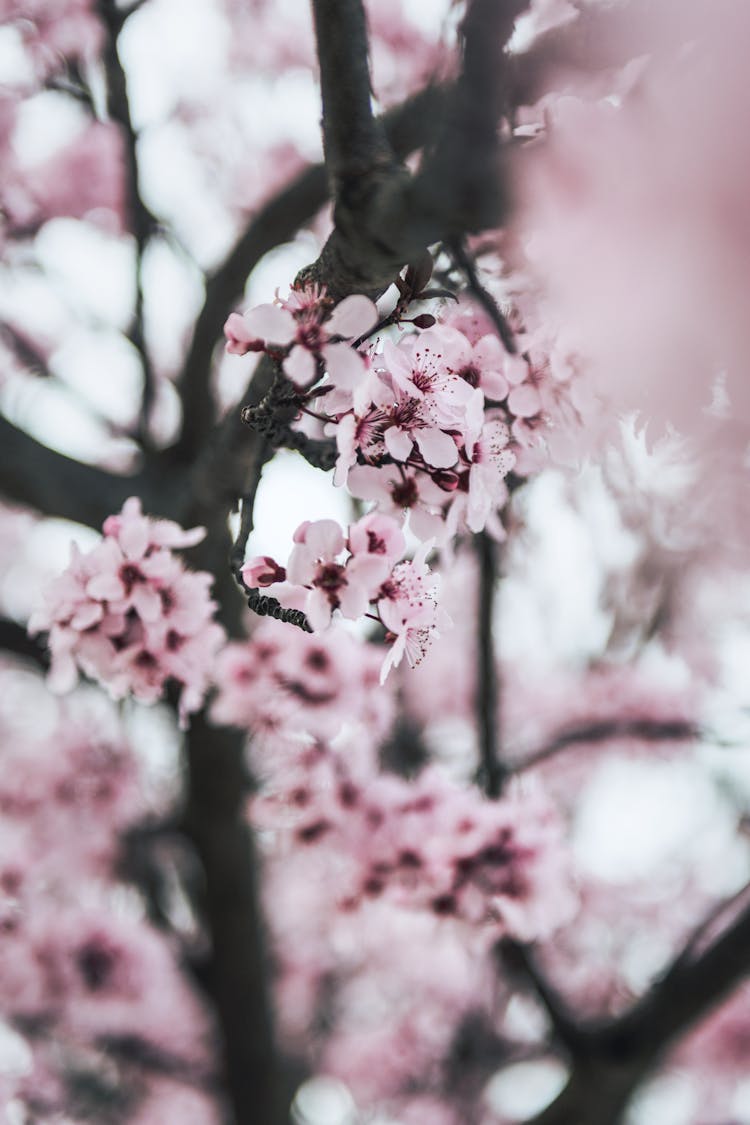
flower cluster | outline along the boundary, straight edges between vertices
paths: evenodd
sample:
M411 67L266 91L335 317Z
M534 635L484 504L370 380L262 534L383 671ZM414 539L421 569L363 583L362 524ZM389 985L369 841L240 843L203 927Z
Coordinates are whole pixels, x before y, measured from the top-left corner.
M334 611L338 610L344 617L355 620L367 613L386 627L388 639L393 642L382 668L381 682L405 654L411 667L418 664L432 641L450 622L436 604L437 580L425 562L432 544L424 543L412 561L400 561L405 549L405 538L397 521L375 511L351 525L347 536L334 520L306 521L295 532L293 549L286 567L267 557L252 558L242 569L243 580L249 588L264 587L284 605L303 609L314 631L328 627Z
M536 790L513 789L500 801L490 801L475 789L455 785L434 769L425 770L415 782L383 774L355 780L347 775L338 761L331 781L320 780L317 789L309 785L302 800L298 782L292 781L287 804L297 812L289 829L295 847L304 851L321 847L344 856L337 891L339 909L347 912L386 899L395 906L421 909L441 917L527 941L547 937L572 915L576 907L564 837L564 827L554 806ZM256 798L255 818L269 824L269 810L278 821L279 796Z
M205 536L204 528L183 530L175 522L144 517L138 498L128 499L119 515L109 517L103 525L104 539L92 551L82 555L74 546L69 568L51 584L45 595L46 605L31 617L30 632L48 631L52 664L50 678L52 687L63 692L76 685L79 670L106 686L115 699L130 693L141 702L152 703L161 696L168 681L173 680L180 686L180 720L200 707L209 684L215 655L225 638L222 628L212 620L215 604L208 595L212 579L207 572L189 572L172 550L192 546Z
M405 335L396 343L385 341L382 354L371 356L371 369L358 386L352 388L331 375L332 390L325 398L325 408L334 419L338 454L336 481L348 484L354 495L375 499L387 509L411 513L410 525L415 535L448 538L463 522L472 532L484 529L492 512L508 497L503 480L515 463L510 431L495 405L509 393L508 375L515 371L515 358L508 356L497 338L488 335L474 347L460 331L438 324L415 335Z
M279 358L283 356L282 367L288 378L299 387L309 386L325 368L331 376L350 384L356 380L364 371L364 358L344 341L364 336L377 322L377 308L371 300L361 295L353 295L343 300L331 311L333 303L327 295L325 287L310 285L292 289L288 298L255 307L243 315L235 313L230 315L225 325L228 353L242 355L250 351L264 351Z
M392 719L391 693L373 690L378 682L380 659L378 650L335 625L322 634L309 634L268 619L260 624L248 641L227 644L216 660L216 678L218 689L211 711L212 720L248 729L253 733L253 749L260 758L267 744L277 762L284 746L293 754L313 741L335 739L344 724L356 726L360 742L364 732L372 744L384 735Z

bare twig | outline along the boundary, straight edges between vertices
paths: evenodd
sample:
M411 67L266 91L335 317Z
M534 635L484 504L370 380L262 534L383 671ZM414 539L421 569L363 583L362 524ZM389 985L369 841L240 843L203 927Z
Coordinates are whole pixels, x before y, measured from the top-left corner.
M750 904L746 906L699 956L686 957L684 950L677 954L671 966L633 1008L617 1019L576 1026L567 1044L571 1058L571 1069L568 1083L552 1104L525 1125L602 1125L618 1125L632 1095L644 1079L655 1069L671 1046L723 1000L750 971Z
M466 279L469 291L490 318L506 350L511 354L515 354L517 350L513 333L507 320L499 306L491 294L482 283L479 277L475 262L467 250L463 240L458 239L452 242L449 246L450 252L457 266L463 273Z
M507 773L499 759L498 730L498 712L499 693L493 627L496 581L496 544L484 531L475 536L478 562L478 603L477 608L478 658L476 694L476 715L479 739L480 761L479 777L484 790L490 798L499 797Z
M495 954L501 969L521 978L524 983L530 984L548 1017L555 1038L566 1051L574 1053L580 1050L582 1031L562 998L554 987L546 978L536 960L532 948L510 938L504 938L495 946Z
M155 397L155 373L145 337L144 320L143 263L145 249L157 222L145 204L141 195L137 146L138 138L131 118L126 76L117 51L117 38L124 22L123 15L113 0L98 0L98 12L107 33L103 53L107 77L107 109L110 117L120 126L124 142L126 195L131 229L135 242L135 303L128 337L138 353L141 362L143 383L138 435L144 449L150 449L149 420Z
M672 742L693 741L702 737L701 728L691 721L682 718L668 719L614 718L596 720L562 731L547 743L530 753L511 767L511 773L519 773L534 767L569 747L607 742L616 740L633 739L649 742Z

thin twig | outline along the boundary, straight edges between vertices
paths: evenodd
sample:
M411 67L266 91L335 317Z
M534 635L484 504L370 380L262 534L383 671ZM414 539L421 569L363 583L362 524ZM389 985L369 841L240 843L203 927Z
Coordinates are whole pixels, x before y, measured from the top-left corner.
M155 372L145 337L144 312L143 263L145 250L157 223L141 196L137 147L138 137L131 118L126 75L118 54L117 39L124 22L122 13L112 0L98 0L98 11L107 33L103 53L107 77L107 109L110 117L120 126L124 142L126 193L131 229L135 242L135 303L128 337L138 353L143 373L143 384L138 429L139 440L144 449L150 449L149 420L155 397Z
M479 277L475 262L467 250L463 239L452 240L448 248L456 264L466 278L468 289L479 305L483 308L490 318L507 352L515 355L517 350L514 335L506 318L492 295L482 283Z
M479 740L480 762L479 778L485 793L493 799L500 795L507 772L499 758L498 715L499 692L493 626L496 583L496 544L485 531L475 537L479 570L477 617L478 639L478 658L476 696L476 712Z
M554 1034L559 1043L570 1052L574 1053L580 1049L582 1034L581 1029L555 988L546 978L535 958L531 947L509 938L504 938L495 946L495 955L502 970L508 972L513 976L519 975L531 985L547 1015Z
M596 720L561 732L548 742L527 755L520 761L511 766L510 772L516 774L526 771L549 759L569 747L599 743L616 740L633 739L649 742L671 742L692 741L702 738L703 732L697 724L682 718L667 719L623 718L616 717Z

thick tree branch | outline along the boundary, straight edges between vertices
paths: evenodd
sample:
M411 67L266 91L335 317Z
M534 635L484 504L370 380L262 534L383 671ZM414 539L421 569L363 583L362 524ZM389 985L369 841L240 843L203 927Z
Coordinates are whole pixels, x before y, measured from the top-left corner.
M335 214L335 228L316 263L300 273L298 281L320 281L324 276L335 300L357 291L374 296L383 291L406 262L416 260L428 245L457 238L500 221L508 206L499 157L498 128L500 112L508 102L509 74L504 48L519 13L527 6L528 0L472 0L464 25L464 68L445 103L442 121L435 122L438 140L426 155L419 173L412 177L401 165L380 166L376 174L365 178L358 191L340 197Z
M46 646L30 636L24 626L6 617L0 617L0 651L31 661L41 669L46 670L49 665L49 654Z
M279 1125L289 1121L280 1062L273 1032L269 993L270 969L266 954L263 922L259 904L258 861L253 836L244 817L248 789L244 760L244 737L240 731L211 728L201 716L193 719L187 742L189 785L186 826L205 873L205 909L211 937L211 954L207 975L223 1038L227 1088L237 1125Z
M319 65L323 111L322 121L325 159L333 196L338 201L351 190L361 192L365 180L380 166L390 168L394 163L394 157L381 122L373 115L368 57L368 41L365 12L361 0L312 0Z
M568 1084L554 1102L525 1125L602 1125L617 1125L637 1087L659 1064L670 1047L723 1000L750 971L750 905L746 905L733 920L699 956L689 957L683 951L677 955L671 966L636 1005L620 1018L598 1024L578 1025L565 1042L572 1060Z
M297 230L314 217L329 197L325 166L321 164L306 168L284 189L257 212L221 266L207 279L205 301L196 322L178 383L183 407L183 428L175 452L180 460L191 462L210 430L215 418L215 406L210 386L211 360L229 311L241 296L248 276L263 256L278 245L292 238ZM444 88L430 85L383 116L384 129L397 155L403 157L421 147L431 135L447 95Z
M98 529L107 515L119 509L127 497L136 494L142 497L145 510L154 514L176 515L182 485L160 474L156 465L130 476L121 476L91 465L87 465L52 450L0 415L0 446L2 453L0 464L0 493L9 499L36 509L45 515L72 520Z

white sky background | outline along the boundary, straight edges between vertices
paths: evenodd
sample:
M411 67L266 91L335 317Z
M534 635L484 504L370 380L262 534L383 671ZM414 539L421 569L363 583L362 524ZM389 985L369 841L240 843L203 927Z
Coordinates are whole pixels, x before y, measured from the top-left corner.
M115 425L126 426L131 419L140 380L137 359L120 333L128 321L132 296L133 247L88 225L63 219L47 224L34 246L42 271L60 281L54 292L31 270L11 278L0 272L0 308L25 311L30 320L54 338L75 312L76 325L52 358L57 387L12 378L0 391L6 413L52 447L93 462L104 452L111 467L125 467L133 451L127 438L115 443L89 410L79 408L79 395ZM203 265L217 262L234 239L234 225L208 191L185 191L185 185L206 179L169 116L182 92L210 99L222 80L230 30L204 0L154 0L128 21L121 48L132 91L131 105L136 125L144 131L141 146L145 199L191 235L191 250ZM655 864L710 850L724 857L722 891L730 893L747 877L748 853L727 839L727 805L709 777L722 770L732 786L750 795L750 766L743 741L736 751L704 755L710 773L693 763L613 763L594 770L583 795L574 843L582 869L609 879L646 878ZM627 559L632 549L592 471L581 486L585 502L577 512L565 500L563 479L552 473L535 484L526 503L533 548L522 571L507 579L502 600L503 652L506 659L532 660L541 671L584 664L605 641L610 623L598 603L603 560ZM303 519L331 517L347 521L350 503L327 477L284 452L264 471L250 551L286 558L294 529ZM297 72L272 92L249 78L247 105L260 143L286 134L309 160L319 158L318 99L312 76ZM155 245L146 267L146 279L161 296L155 310L165 364L178 362L180 336L203 300L199 273L178 251L162 242ZM10 612L24 618L39 592L29 586L29 562L40 586L43 576L66 565L71 534L83 547L91 545L93 534L55 520L38 524L25 539L26 552L7 572L1 592ZM40 95L28 104L19 140L21 160L33 166L80 128L80 111L55 95ZM736 737L737 704L746 702L750 636L743 620L726 626L722 678L713 696L711 722ZM247 290L248 305L271 299L310 257L311 240L303 240L270 256L255 270ZM302 1125L348 1125L352 1110L345 1091L332 1085L302 1099L298 1108ZM0 83L24 76L16 31L0 27ZM249 360L229 358L222 365L221 386L226 390L244 385ZM495 1093L511 1113L511 1102L527 1113L522 1074L509 1094ZM443 5L403 0L422 19L443 20ZM165 432L176 425L176 400L166 390L160 409ZM631 1125L651 1125L656 1118L647 1098ZM745 613L750 607L750 588L735 593ZM659 1110L660 1125L682 1125L685 1117L664 1118ZM546 1079L526 1076L532 1090ZM705 868L708 881L717 869L713 863Z

